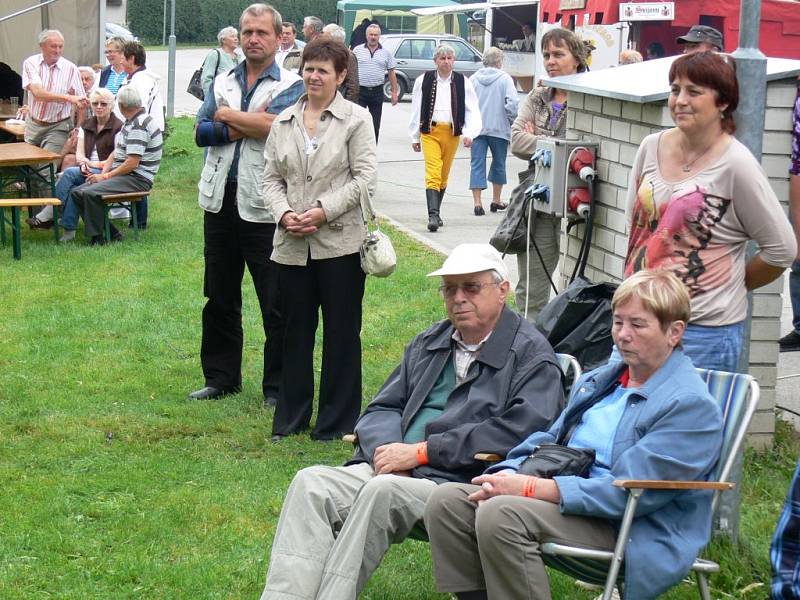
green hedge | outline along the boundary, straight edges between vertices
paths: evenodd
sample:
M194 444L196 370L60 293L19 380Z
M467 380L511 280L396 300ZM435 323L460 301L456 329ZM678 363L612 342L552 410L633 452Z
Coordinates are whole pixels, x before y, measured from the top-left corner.
M238 20L244 8L251 4L253 0L176 0L176 35L178 43L203 43L216 44L216 36L219 30L230 25L238 28ZM128 0L128 25L132 32L147 44L161 44L162 38L164 0ZM281 14L284 20L294 22L299 31L304 17L310 15L319 16L325 23L336 22L336 0L283 0L271 3ZM167 28L169 33L169 19L170 1L167 5Z

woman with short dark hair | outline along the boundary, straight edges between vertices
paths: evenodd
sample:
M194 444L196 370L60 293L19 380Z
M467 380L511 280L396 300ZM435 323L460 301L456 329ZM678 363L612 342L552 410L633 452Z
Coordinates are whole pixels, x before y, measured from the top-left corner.
M273 440L304 431L310 424L314 395L313 352L320 308L323 320L323 343L318 415L311 438L331 441L352 430L361 408L361 314L365 277L360 265L359 249L366 233L360 207L361 195L376 185L376 147L370 112L344 99L338 90L346 75L349 53L343 43L322 35L304 47L303 77L307 93L274 119L267 143L264 188L265 201L277 223L272 260L278 264L281 311L286 324L281 389L273 422Z
M632 169L628 197L629 235L625 277L644 269L668 269L677 275L690 290L692 313L684 338L686 352L698 367L736 372L747 311L747 292L776 280L790 264L797 253L794 233L764 172L749 150L731 135L735 132L734 113L740 100L733 57L709 51L685 55L673 61L669 74L670 90L668 106L676 127L647 136L641 144ZM760 252L748 260L745 249L749 240L757 241Z

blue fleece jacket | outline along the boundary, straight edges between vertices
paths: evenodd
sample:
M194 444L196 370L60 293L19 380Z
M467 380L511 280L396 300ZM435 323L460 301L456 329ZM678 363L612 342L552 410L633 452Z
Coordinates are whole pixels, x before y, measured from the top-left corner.
M471 76L470 80L478 97L481 116L483 126L480 135L492 136L511 141L511 125L516 117L518 108L518 95L513 81L510 75L501 70L490 67L484 67Z
M679 350L674 350L663 366L630 395L614 438L610 473L602 477L555 477L561 496L561 513L609 519L613 522L621 521L627 498L626 491L611 484L616 479L707 480L712 473L719 455L722 438L722 413L689 359ZM689 570L694 559L707 543L711 532L711 493L706 491L674 491L648 490L643 493L637 508L625 554L625 600L642 600L655 598L680 581ZM489 473L509 468L516 470L538 444L554 442L584 408L601 400L612 390L624 367L624 363L613 361L586 374L578 380L567 408L547 432L535 432L509 453L507 460L491 467Z

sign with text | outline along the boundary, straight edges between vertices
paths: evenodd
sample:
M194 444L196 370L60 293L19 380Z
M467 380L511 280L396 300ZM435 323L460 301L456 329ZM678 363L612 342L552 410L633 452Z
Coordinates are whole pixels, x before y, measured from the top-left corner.
M673 20L675 15L674 2L650 2L646 3L619 3L619 21L650 21Z
M567 10L584 9L586 6L586 0L560 0L559 5L559 10Z

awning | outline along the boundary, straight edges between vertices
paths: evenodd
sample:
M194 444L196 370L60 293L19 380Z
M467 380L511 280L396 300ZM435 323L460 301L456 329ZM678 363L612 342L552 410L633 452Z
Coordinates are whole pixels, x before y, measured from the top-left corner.
M476 10L483 10L493 8L501 8L513 6L534 5L539 0L496 0L492 2L487 2L463 4L455 6L417 8L411 10L412 13L419 15L431 15L446 14L462 12L472 12Z

